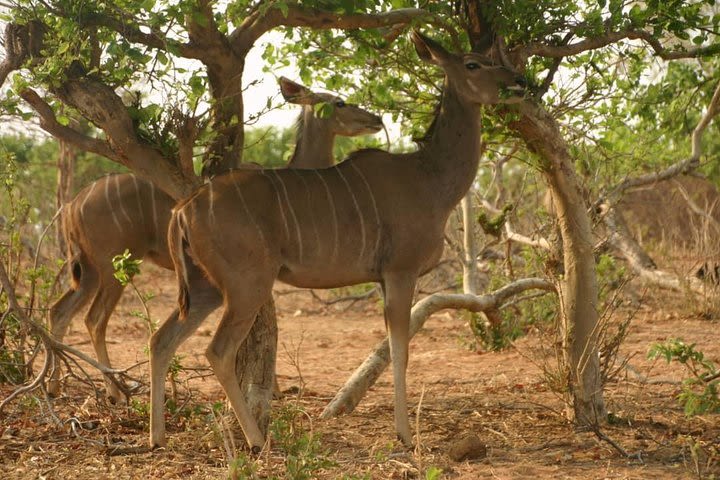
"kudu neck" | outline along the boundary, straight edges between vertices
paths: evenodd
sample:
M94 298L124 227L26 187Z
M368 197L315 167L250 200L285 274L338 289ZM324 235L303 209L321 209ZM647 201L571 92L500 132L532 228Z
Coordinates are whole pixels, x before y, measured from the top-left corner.
M312 106L304 106L303 110L298 119L296 130L296 144L294 152L287 167L306 169L331 167L334 164L333 149L335 134L322 123L328 123L316 118Z
M446 80L438 112L431 127L431 131L422 151L428 166L427 171L436 177L441 186L442 195L453 207L467 192L475 178L479 162L480 152L480 113L479 106L461 100L456 90Z

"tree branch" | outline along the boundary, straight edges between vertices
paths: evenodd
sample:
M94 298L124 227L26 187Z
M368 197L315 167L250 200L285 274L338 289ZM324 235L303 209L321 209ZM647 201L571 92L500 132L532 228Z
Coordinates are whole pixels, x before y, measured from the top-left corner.
M664 289L675 291L682 291L686 289L702 296L717 295L715 288L707 284L697 277L683 277L658 269L653 261L632 237L622 216L614 207L604 204L604 221L610 232L609 242L626 260L635 273L644 281Z
M416 334L432 314L445 309L463 309L475 312L481 312L500 309L508 299L530 289L536 289L548 291L555 291L555 286L549 281L539 278L526 278L511 283L489 294L479 296L468 294L436 294L423 298L412 307L409 333L410 339ZM349 379L323 411L320 417L325 419L351 412L361 400L366 392L377 380L390 362L389 341L386 337L375 349Z
M265 9L257 9L245 19L242 23L230 36L230 43L236 51L245 52L249 50L257 39L274 28L282 26L293 27L307 27L315 29L352 29L386 27L401 24L407 24L416 19L432 15L424 10L413 8L405 8L374 14L343 14L296 5L288 5L287 13L276 7Z
M89 12L77 19L78 23L84 27L105 27L118 33L131 42L135 42L149 47L172 52L187 58L201 59L206 52L201 48L190 43L183 43L167 37L162 33L145 25L144 26L150 30L148 34L141 30L139 22L127 22L99 12Z
M112 158L156 184L175 199L187 197L199 182L196 176L189 177L176 166L177 158L168 158L156 147L138 137L132 118L122 100L112 88L86 74L79 65L74 64L69 68L78 70L69 72L64 83L53 91L63 102L74 107L85 117L105 132L112 149L115 154Z
M537 42L519 46L514 49L512 53L519 55L524 60L533 55L554 58L573 56L591 50L602 48L624 39L633 40L642 40L648 44L657 56L666 60L672 60L686 58L694 58L715 55L720 51L720 44L715 44L682 50L669 51L650 33L642 30L632 29L625 30L613 31L566 45L549 45L545 43Z
M688 158L675 163L661 171L626 179L608 190L606 194L601 196L596 205L599 205L609 199L612 201L617 198L628 189L650 184L669 179L680 174L686 174L698 167L702 150L702 138L705 131L720 109L720 83L718 83L711 100L705 113L694 130L691 136L691 154Z
M110 147L106 142L87 136L69 127L63 125L58 122L54 112L50 106L32 89L25 89L19 94L23 99L33 107L40 117L40 126L47 132L59 139L69 143L75 147L85 151L91 152L119 162L121 158Z

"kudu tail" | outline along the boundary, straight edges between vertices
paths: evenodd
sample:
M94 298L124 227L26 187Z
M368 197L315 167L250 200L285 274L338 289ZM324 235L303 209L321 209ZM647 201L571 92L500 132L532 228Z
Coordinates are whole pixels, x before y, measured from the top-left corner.
M178 283L178 303L181 314L185 315L189 308L190 297L189 296L188 266L192 261L188 253L189 245L186 234L187 228L187 222L182 207L173 211L169 225L168 232L168 245L176 274Z
M59 222L62 238L64 242L66 266L70 272L71 280L71 288L76 291L79 287L84 272L83 261L83 252L79 235L77 229L82 227L81 218L74 202L70 202L61 207Z

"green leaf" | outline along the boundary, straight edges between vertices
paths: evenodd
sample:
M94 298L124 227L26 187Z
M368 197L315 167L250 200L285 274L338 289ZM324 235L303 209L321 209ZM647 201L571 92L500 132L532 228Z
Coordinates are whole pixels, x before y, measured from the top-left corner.
M333 114L334 108L333 104L326 102L321 102L314 105L314 110L316 118L329 118Z
M209 24L209 22L206 16L201 12L197 11L193 11L191 15L193 21L203 28L207 28Z

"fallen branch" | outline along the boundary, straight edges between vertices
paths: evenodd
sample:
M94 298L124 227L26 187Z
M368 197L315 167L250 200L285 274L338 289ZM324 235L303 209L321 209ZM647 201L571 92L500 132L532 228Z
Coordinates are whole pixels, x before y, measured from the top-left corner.
M489 294L483 295L459 294L437 294L426 297L416 303L412 309L411 314L409 337L411 338L417 333L432 314L445 309L462 309L474 312L482 312L500 309L508 299L527 290L534 289L549 291L556 291L555 285L547 280L539 278L528 278L515 281ZM368 390L377 380L390 362L389 339L385 338L356 370L349 379L323 411L320 417L325 419L353 411Z
M626 260L628 264L640 279L662 288L674 291L680 291L689 290L695 293L706 296L714 293L714 289L697 277L681 277L672 273L658 269L655 263L635 240L632 236L622 216L614 207L604 204L602 208L604 217L604 222L610 233L608 241Z

